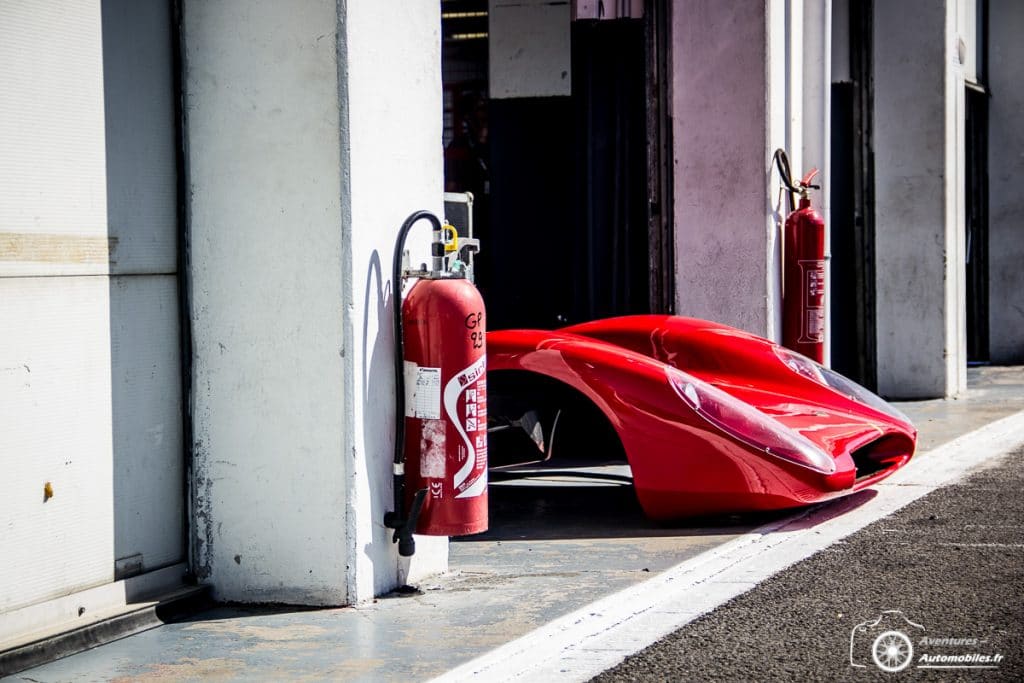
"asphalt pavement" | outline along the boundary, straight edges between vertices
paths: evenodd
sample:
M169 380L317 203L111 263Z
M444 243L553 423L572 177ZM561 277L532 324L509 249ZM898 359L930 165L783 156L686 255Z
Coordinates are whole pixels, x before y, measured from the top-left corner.
M839 680L1024 681L1024 449L1019 449L997 464L947 488L940 489L780 573L592 679L599 682L626 681L835 681Z

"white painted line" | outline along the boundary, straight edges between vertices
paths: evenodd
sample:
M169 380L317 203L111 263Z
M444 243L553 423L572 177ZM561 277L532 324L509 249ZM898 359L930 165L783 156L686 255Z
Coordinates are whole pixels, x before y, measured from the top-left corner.
M440 682L489 680L544 681L556 680L585 681L744 592L773 575L941 487L954 482L983 464L992 464L1024 442L1024 410L962 436L913 459L911 463L874 489L810 509L764 526L684 562L648 580L585 606L452 670L434 680Z

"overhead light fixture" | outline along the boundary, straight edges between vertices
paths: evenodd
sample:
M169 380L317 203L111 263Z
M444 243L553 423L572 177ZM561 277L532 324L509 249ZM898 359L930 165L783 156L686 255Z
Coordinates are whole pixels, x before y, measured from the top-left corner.
M443 19L459 19L482 18L489 16L487 11L462 11L460 12L442 12L441 17Z

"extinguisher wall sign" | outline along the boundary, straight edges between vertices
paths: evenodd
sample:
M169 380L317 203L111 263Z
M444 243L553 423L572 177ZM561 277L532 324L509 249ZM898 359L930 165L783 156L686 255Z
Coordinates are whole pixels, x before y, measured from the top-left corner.
M783 324L783 345L820 362L824 362L826 305L826 247L824 218L811 205L808 193L817 170L813 169L795 186L790 185L788 178L783 178L790 190L800 194L799 208L791 213L786 220L784 237Z

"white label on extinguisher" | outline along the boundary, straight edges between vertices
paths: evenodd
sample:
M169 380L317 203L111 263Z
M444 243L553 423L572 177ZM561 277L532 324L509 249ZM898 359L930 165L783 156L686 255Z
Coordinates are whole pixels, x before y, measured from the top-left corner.
M404 361L405 397L405 416L428 420L441 418L441 368L421 367L414 362Z
M823 341L824 337L824 309L816 309L806 311L806 333L801 341L807 341L811 343L818 343Z
M446 457L445 440L446 422L441 419L428 419L423 421L421 429L420 448L420 478L429 478L444 479L446 472Z
M463 392L474 391L474 396L482 390L478 382L484 375L486 364L486 357L482 356L465 369L455 374L444 388L444 404L446 415L462 440L466 451L466 460L454 475L453 486L457 493L456 498L468 498L478 496L484 493L487 484L486 457L486 445L482 453L477 447L478 434L474 432L472 437L468 434L458 411L459 399Z

